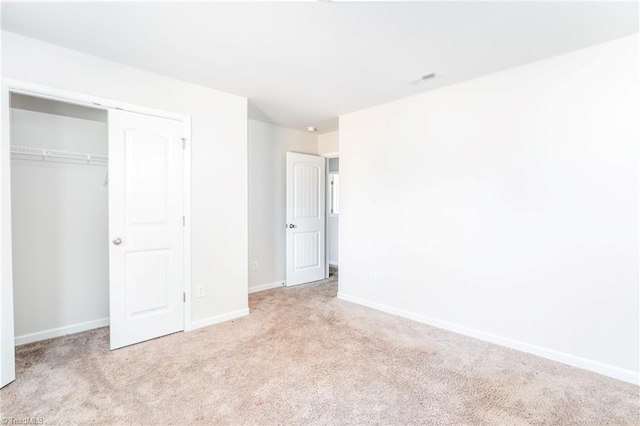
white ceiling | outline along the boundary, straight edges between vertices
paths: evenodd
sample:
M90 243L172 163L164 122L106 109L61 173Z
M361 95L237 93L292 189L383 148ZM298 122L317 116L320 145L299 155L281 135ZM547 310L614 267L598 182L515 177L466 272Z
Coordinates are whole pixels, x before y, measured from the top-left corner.
M388 101L638 32L638 6L636 2L496 3L409 2L379 3L306 2L302 3L121 3L49 3L3 3L2 8L2 29L64 46L140 68L247 97L250 101L250 117L293 128L318 127L321 133L337 129L337 116ZM443 77L428 82L416 83L420 76L434 71Z

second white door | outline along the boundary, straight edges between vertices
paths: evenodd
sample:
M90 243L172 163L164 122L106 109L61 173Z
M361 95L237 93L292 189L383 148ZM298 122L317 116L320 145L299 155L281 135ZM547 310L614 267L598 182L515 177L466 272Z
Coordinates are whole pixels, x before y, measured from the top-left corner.
M110 327L111 349L117 348L184 330L183 280L184 275L183 240L183 198L184 190L183 155L183 122L117 110L109 110L109 207L110 259Z
M286 284L290 286L325 279L325 159L318 156L287 152L286 207Z

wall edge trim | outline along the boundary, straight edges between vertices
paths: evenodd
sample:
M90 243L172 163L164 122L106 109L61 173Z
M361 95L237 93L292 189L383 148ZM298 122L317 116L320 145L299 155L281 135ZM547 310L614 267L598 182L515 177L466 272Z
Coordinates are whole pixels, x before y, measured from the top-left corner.
M190 331L224 322L232 320L249 314L249 308L244 308L238 310L232 311L227 313L204 319L196 321L192 321L189 330L184 331Z
M534 355L574 367L586 370L636 385L640 385L640 373L635 372L551 349L501 336L481 330L472 328L426 316L364 299L338 291L337 298L341 300L353 303L435 327L509 348Z
M270 283L254 286L250 286L248 289L248 293L250 294L263 291L285 286L285 283L283 279L282 281L278 281Z
M17 346L63 336L77 333L103 327L109 326L111 320L107 317L99 319L83 322L61 327L38 332L20 335L15 337L15 346Z

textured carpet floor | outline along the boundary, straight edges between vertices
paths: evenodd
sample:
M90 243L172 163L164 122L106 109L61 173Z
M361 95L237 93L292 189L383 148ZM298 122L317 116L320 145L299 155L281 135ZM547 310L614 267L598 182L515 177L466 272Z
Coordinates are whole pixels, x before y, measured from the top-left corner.
M18 347L17 352L17 380L0 391L2 418L42 418L46 424L68 423L130 424L173 424L182 423L275 425L280 424L312 424L316 425L365 424L407 425L412 424L590 424L639 424L639 387L337 300L335 280L291 288L282 288L250 295L250 316L188 333L180 333L111 352L108 348L108 328L101 329Z

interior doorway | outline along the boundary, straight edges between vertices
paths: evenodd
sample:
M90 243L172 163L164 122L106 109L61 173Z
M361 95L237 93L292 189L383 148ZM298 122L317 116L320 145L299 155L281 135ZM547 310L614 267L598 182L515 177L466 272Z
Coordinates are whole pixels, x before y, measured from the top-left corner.
M327 158L326 162L327 166L327 229L326 248L327 267L326 274L327 278L337 275L339 266L339 218L340 210L339 195L340 191L339 168L339 157L336 155Z
M323 157L315 155L287 152L286 191L286 285L290 286L322 280L333 276L337 277L338 261L339 193L340 189L339 172L339 159L337 154Z
M315 155L287 152L286 157L287 166L286 183L286 285L290 286L308 283L326 278L326 267L327 263L325 255L326 239L326 208L325 185L326 167L325 158Z

